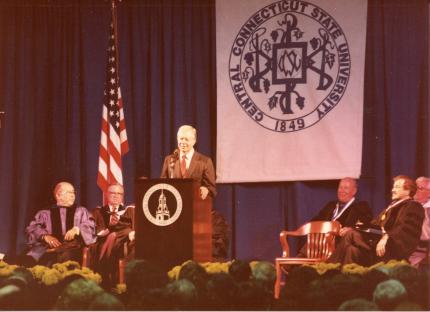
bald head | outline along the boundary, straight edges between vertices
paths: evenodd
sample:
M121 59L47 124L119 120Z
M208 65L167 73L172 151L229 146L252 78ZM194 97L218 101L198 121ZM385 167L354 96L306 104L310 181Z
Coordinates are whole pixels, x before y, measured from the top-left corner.
M72 184L68 182L60 182L55 186L54 191L54 195L57 205L61 206L68 207L72 206L74 204L76 195L75 194L75 190Z

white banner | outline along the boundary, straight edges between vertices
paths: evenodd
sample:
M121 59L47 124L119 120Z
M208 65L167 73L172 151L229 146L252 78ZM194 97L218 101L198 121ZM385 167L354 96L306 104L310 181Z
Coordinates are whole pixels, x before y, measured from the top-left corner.
M361 169L362 146L363 92L367 0L315 0L309 1L287 0L282 1L264 0L216 0L217 74L217 182L224 183L236 182L291 181L336 179L347 176L359 177Z

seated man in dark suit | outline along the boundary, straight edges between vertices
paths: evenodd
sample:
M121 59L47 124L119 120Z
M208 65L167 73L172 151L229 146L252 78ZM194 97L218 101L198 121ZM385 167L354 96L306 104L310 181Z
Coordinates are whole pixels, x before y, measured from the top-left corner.
M118 260L123 257L124 243L128 244L129 252L128 257L133 257L134 247L135 232L133 228L134 220L134 210L130 207L124 207L123 203L124 195L124 188L119 184L113 184L108 187L106 196L107 200L107 205L96 208L92 211L93 216L96 223L97 243L97 249L95 263L95 270L101 274L103 279L103 285L108 288L114 285L118 280Z
M209 195L214 198L216 194L215 177L215 172L212 160L208 157L194 150L194 146L197 139L197 134L196 129L188 125L184 125L179 128L177 135L178 149L172 154L167 156L164 161L160 177L163 178L191 178L200 183L200 194L202 199L204 199Z
M94 243L96 238L94 221L85 207L75 206L76 193L73 185L67 182L59 182L54 189L54 196L57 203L51 207L39 211L26 229L29 249L25 265L31 265L28 259L34 259L34 264L38 263L46 265L51 265L57 262L63 262L69 260L81 261L82 246Z
M372 212L367 202L363 201L358 201L355 197L357 190L357 184L355 179L346 177L340 180L337 191L337 201L331 201L326 204L312 220L313 221L337 221L343 226L340 233L341 237L358 223L368 224L373 217Z
M340 233L341 237L349 231L357 224L368 224L373 217L371 209L366 201L360 201L355 198L357 191L357 184L355 179L346 177L339 181L337 192L337 201L331 201L327 203L311 221L338 221L342 226ZM306 245L301 248L297 256L303 258L306 254ZM339 242L338 238L335 242Z
M394 178L394 184L392 190L392 201L390 205L379 214L377 218L371 221L371 227L351 230L345 235L328 261L334 263L343 263L341 264L356 263L362 265L371 265L379 261L387 261L393 259L399 260L408 258L415 249L419 242L424 215L422 205L412 199L417 189L415 182L407 176L401 175Z

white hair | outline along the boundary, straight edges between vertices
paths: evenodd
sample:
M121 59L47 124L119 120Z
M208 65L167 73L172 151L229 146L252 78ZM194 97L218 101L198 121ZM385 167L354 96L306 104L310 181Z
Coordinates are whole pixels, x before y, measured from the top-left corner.
M187 132L190 131L193 135L196 142L197 140L197 132L195 128L189 125L183 125L179 127L177 134L179 137L179 133L183 132Z

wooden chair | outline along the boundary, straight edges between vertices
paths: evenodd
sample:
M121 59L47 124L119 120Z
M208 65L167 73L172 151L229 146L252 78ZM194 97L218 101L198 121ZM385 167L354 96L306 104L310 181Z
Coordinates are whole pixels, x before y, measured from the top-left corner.
M118 275L119 281L117 281L121 284L125 283L125 268L128 262L131 251L129 247L130 247L128 243L124 243L124 245L123 258L119 259L118 268ZM134 204L127 206L127 209L132 209L132 229L135 230L135 206ZM135 242L134 240L133 245Z
M289 265L306 264L312 264L324 261L332 254L335 248L335 238L339 233L341 225L338 221L313 221L303 225L295 231L282 231L280 234L280 241L283 252L281 257L275 258L275 265L277 275L274 287L274 296L277 300L279 297L282 282L283 274L288 274L288 270L285 266ZM307 236L306 251L306 257L290 257L290 251L287 239L287 236Z

